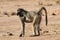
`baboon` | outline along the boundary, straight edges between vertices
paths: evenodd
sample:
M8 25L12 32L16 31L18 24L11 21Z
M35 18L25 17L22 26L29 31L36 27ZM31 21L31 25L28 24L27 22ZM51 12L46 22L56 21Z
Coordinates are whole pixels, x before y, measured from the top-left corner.
M46 11L45 12L46 23L46 27L48 22L47 17L47 11L45 7L41 7L43 8L39 9L39 11L35 12L37 11L28 11L22 8L18 8L17 11L17 16L19 16L21 20L22 24L22 27L21 34L18 36L23 37L25 34L25 23L32 23L33 22L34 34L34 36L39 36L40 34L40 28L39 27L41 22L42 16L42 10Z

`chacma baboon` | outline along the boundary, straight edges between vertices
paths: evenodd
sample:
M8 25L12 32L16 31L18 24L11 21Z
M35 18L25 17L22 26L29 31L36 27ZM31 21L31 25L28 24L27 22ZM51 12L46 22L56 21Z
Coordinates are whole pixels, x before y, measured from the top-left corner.
M46 26L48 21L47 18L47 11L45 7L42 7L38 12L32 11L28 11L22 8L18 8L17 13L17 14L20 18L22 23L22 27L23 25L22 30L20 36L21 37L25 35L25 23L32 23L33 22L34 34L34 36L39 36L40 35L40 31L39 33L40 29L39 27L41 22L42 16L42 10L44 10L46 15L45 17L46 19Z

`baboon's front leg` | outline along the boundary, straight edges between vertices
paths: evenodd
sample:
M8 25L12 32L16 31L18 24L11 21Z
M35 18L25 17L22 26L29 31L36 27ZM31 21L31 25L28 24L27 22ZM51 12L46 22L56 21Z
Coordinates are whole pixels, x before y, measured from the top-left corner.
M21 32L20 37L23 37L25 34L25 25L24 20L26 19L22 18L21 19L22 24L22 28Z

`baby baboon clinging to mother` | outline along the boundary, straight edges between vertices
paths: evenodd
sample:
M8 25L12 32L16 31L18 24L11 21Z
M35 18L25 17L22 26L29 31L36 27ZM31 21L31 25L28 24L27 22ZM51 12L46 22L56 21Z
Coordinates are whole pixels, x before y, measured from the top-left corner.
M32 23L33 22L34 34L34 36L39 36L40 35L40 31L39 33L40 29L39 27L41 22L42 16L42 10L44 10L46 15L45 14L46 22L46 26L48 21L47 18L47 11L45 7L42 7L38 12L34 11L28 11L22 8L18 8L17 13L17 14L20 18L22 23L22 28L20 36L21 37L25 35L25 23Z

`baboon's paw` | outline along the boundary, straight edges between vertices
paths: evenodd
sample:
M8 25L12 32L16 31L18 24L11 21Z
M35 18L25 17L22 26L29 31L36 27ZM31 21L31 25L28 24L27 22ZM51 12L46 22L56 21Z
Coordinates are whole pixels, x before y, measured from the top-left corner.
M41 35L30 35L30 37L36 37Z
M24 35L22 34L20 34L19 37L24 37Z

